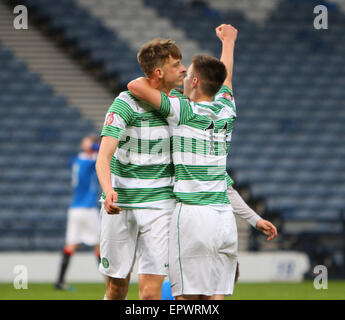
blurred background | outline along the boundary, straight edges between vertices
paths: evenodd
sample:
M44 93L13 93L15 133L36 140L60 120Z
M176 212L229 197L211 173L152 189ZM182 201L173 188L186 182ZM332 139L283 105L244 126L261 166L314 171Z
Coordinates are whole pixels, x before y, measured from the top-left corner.
M135 56L142 43L156 37L170 37L182 48L183 62L188 67L194 54L207 53L220 58L221 44L213 31L220 23L230 23L239 30L236 44L233 83L238 115L234 128L228 169L235 182L235 187L257 213L277 225L279 233L278 239L270 243L260 234L243 221L239 221L239 252L264 252L268 253L294 251L306 254L311 264L304 278L312 278L314 265L326 265L330 278L345 278L345 0L318 1L310 0L97 0L30 0L12 1L0 0L0 253L17 252L60 252L65 242L66 214L71 196L71 179L70 160L79 150L79 142L88 132L100 133L106 111L119 92L126 89L127 81L142 75ZM319 4L328 9L328 29L314 29L314 8ZM24 5L28 11L28 29L14 29L14 19L19 15L13 12L16 5Z

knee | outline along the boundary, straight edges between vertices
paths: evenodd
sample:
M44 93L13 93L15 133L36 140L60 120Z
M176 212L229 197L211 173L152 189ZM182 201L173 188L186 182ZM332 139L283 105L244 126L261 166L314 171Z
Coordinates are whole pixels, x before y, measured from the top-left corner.
M109 300L125 300L127 294L128 288L128 283L127 279L119 279L109 278L106 285L106 298Z
M140 291L139 289L140 296L140 300L161 300L161 286L160 286L157 284L145 284L141 286L140 287Z

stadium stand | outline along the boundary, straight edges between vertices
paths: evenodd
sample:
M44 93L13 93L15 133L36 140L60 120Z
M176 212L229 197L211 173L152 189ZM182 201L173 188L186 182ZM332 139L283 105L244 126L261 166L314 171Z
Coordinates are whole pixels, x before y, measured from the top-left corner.
M15 55L27 63L29 69L39 74L43 81L52 86L55 92L66 97L69 104L78 107L82 115L93 120L95 123L96 127L100 129L104 121L104 115L108 107L113 102L114 93L106 87L103 82L93 77L91 72L80 67L82 61L70 54L66 54L67 47L58 41L52 41L59 38L57 34L54 38L49 36L49 33L44 24L34 24L35 16L32 10L29 10L29 28L26 30L17 30L13 28L13 15L11 7L0 2L0 39L2 39L4 46L12 50Z
M138 74L139 70L134 63L136 56L136 52L131 49L126 41L121 40L115 32L105 27L101 20L91 15L87 9L78 5L74 0L60 0L54 1L54 6L49 2L42 0L27 0L23 2L35 15L35 20L42 24L45 24L51 33L60 36L65 44L73 47L78 55L87 59L87 64L91 67L99 67L102 73L100 76L109 81L113 80L114 84L113 88L119 90L123 89L121 79L129 79Z
M194 40L186 36L186 31L182 28L174 27L170 17L162 17L155 9L145 5L144 1L136 0L132 1L120 0L115 1L101 0L97 2L90 0L76 0L79 5L88 9L93 16L100 18L104 25L117 34L121 38L128 43L134 52L137 52L141 45L153 38L151 37L172 38L180 46L185 64L190 64L193 56L195 52L211 54L207 50L202 51L198 43ZM133 12L140 12L133 20ZM140 75L140 70L138 70Z
M7 49L0 45L0 66L1 70L0 83L0 108L1 112L0 123L0 146L1 150L0 159L1 174L0 179L1 200L0 207L0 250L55 250L63 245L66 211L70 196L70 176L69 161L78 149L80 140L83 136L93 130L93 125L89 120L82 117L77 109L69 106L64 97L56 95L51 87L42 82L38 75L29 71L25 63L19 60ZM64 134L73 131L73 135Z
M339 270L345 267L344 236L345 228L342 213L345 209L345 138L345 93L344 89L345 71L342 67L345 52L344 41L344 8L339 1L321 1L323 5L327 6L329 15L329 30L317 30L313 28L313 9L320 1L270 0L257 1L249 0L237 2L218 0L180 0L170 1L148 0L120 1L121 9L117 13L113 0L101 0L102 5L96 6L94 1L80 0L55 0L54 5L43 0L23 0L24 4L36 14L34 18L73 50L74 54L86 61L85 66L95 68L100 76L115 93L125 88L126 81L141 74L136 61L136 48L147 34L146 30L136 33L140 29L151 28L145 23L145 17L160 17L160 24L151 30L154 38L161 28L172 27L171 37L177 36L183 51L184 39L193 41L193 48L219 56L221 47L214 35L214 28L222 22L231 23L239 29L235 56L234 87L239 116L236 122L228 165L237 186L247 201L264 215L280 226L280 241L276 242L280 249L295 249L307 251L314 260ZM9 158L0 157L0 167L5 168L9 159L16 159L16 148L6 141L7 127L14 127L21 112L19 107L0 129L1 140L9 150ZM3 183L0 187L9 197L1 200L8 210L3 216L9 217L11 212L17 215L11 201L15 201L12 189ZM278 249L264 244L264 238L253 232L248 247L252 250L265 250ZM0 94L1 102L0 114L8 115L3 106L14 102L4 86ZM11 88L11 93L38 90L34 85L38 81L32 81L32 87L18 84ZM43 127L41 140L62 139L54 130L46 131ZM22 173L11 169L6 172L11 181L22 181ZM23 201L34 202L30 194L30 178L22 187L29 193L23 193ZM32 176L47 183L50 179L38 170L32 170ZM31 145L36 154L47 155L36 141ZM122 25L131 18L136 21L129 21L130 31L126 34ZM16 134L17 138L30 139L30 135L25 135L20 129ZM58 100L47 88L41 89L46 95ZM3 230L10 219L1 219L0 229ZM30 158L21 161L21 167L30 166ZM66 144L60 144L60 153L67 154ZM40 199L39 203L42 209L49 204ZM30 122L33 127L41 124L37 119ZM36 97L31 97L31 103L35 105ZM317 240L319 244L317 249L312 244ZM36 217L33 209L28 216ZM46 166L51 161L45 155ZM132 10L140 7L146 10ZM112 15L122 19L112 19Z

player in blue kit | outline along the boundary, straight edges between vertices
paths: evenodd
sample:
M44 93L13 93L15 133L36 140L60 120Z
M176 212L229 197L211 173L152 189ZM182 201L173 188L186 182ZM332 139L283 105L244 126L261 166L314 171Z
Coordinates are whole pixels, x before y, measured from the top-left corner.
M97 176L95 166L100 141L98 136L89 135L83 138L81 145L82 150L74 160L72 166L72 180L73 194L68 211L66 237L66 243L63 249L63 252L58 279L55 284L55 288L65 290L71 288L65 284L65 276L71 257L83 242L86 245L94 247L94 253L100 263L99 244L100 223L99 214L99 200L100 190Z

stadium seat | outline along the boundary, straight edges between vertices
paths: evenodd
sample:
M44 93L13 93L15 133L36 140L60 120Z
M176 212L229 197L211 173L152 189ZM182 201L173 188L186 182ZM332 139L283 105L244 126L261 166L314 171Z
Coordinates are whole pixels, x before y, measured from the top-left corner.
M0 239L0 250L35 250L46 248L50 250L61 248L61 244L64 240L64 216L54 214L50 215L50 227L57 232L53 241L44 246L33 240L37 222L47 216L48 212L65 211L68 205L70 188L70 167L69 158L78 152L80 142L85 133L93 130L93 124L82 117L79 111L69 105L65 97L56 95L50 86L43 82L38 75L29 71L24 62L16 60L11 51L0 46L0 63L2 71L0 78L0 168L1 172L0 179L0 226L1 230Z

